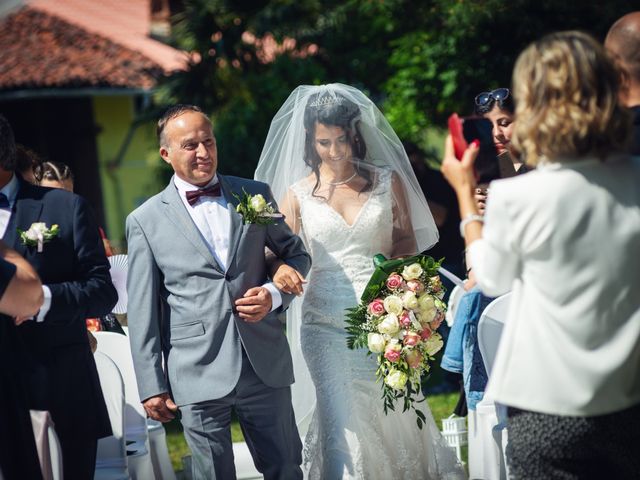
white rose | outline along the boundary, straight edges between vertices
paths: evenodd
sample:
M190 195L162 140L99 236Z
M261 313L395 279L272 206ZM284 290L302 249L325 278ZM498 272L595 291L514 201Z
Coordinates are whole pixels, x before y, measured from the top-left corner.
M436 308L435 301L432 295L428 294L423 294L418 298L419 308L421 310L431 310Z
M34 222L26 232L27 239L28 238L31 240L37 240L42 237L47 229L46 224L42 222Z
M433 333L425 342L425 349L428 354L432 356L436 354L439 350L440 351L444 344L441 336L437 333Z
M427 310L420 310L417 315L419 319L420 323L427 323L432 321L436 318L438 311L434 308L435 309Z
M383 334L393 335L397 333L400 329L397 315L391 313L385 316L378 326L378 331Z
M384 336L379 334L373 333L368 333L368 347L371 352L376 353L381 353L385 351L386 342Z
M386 311L393 314L398 315L402 314L403 306L403 300L399 297L394 295L390 295L384 299L383 303Z
M264 198L261 194L256 194L251 198L250 202L251 206L255 211L259 213L261 212L266 208L267 204L266 200Z
M418 279L423 272L422 267L417 262L412 264L404 267L403 269L402 276L406 281Z
M410 310L414 310L418 308L419 305L418 300L415 293L411 291L405 292L402 298L402 299L404 307Z
M385 378L385 384L392 388L396 390L403 390L405 386L408 379L407 375L405 373L398 370L392 369L389 373Z

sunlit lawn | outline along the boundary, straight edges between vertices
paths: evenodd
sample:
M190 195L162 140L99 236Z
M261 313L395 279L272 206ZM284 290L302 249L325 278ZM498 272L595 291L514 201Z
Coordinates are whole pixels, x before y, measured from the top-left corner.
M183 469L182 462L182 458L190 453L183 436L182 427L177 419L172 422L165 425L167 436L167 442L173 466L176 471ZM452 413L458 399L458 393L449 393L433 395L428 397L428 402L438 428L442 429L441 419L447 417ZM235 420L232 424L232 438L233 442L243 442L243 436L239 424ZM463 458L466 462L466 446L463 450Z

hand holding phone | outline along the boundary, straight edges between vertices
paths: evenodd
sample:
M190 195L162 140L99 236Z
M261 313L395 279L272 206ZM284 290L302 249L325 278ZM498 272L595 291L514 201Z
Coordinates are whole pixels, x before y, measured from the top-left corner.
M480 142L478 156L474 164L476 179L479 183L487 183L493 180L501 177L498 159L493 136L493 128L491 122L487 119L480 117L460 117L455 113L449 117L448 124L449 129L453 142L455 156L460 160L468 146L472 141L476 140Z

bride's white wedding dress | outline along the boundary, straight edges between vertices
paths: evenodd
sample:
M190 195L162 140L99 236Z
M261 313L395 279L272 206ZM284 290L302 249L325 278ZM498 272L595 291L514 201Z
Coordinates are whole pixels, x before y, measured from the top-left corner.
M303 179L291 187L299 202L302 229L313 263L302 307L301 347L316 390L317 405L304 444L304 472L311 479L333 480L346 478L363 479L445 479L466 477L452 449L446 445L425 402L421 406L427 417L426 425L418 429L413 412L401 413L401 407L385 416L381 396L381 385L375 382L376 359L372 356L367 357L365 349L349 350L346 345L345 309L356 305L373 271L372 256L379 253L391 255L393 215L392 210L391 175L390 170L378 170L379 175L363 206L351 225L325 201L312 195L313 181Z

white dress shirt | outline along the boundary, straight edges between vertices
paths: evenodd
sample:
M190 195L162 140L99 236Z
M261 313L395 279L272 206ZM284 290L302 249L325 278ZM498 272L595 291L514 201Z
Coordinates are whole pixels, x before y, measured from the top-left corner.
M14 207L19 188L19 183L15 174L14 174L9 182L4 187L0 189L0 193L4 194L8 198L9 206L6 208L0 208L0 238L4 237L11 217L13 207ZM51 306L51 301L52 295L48 286L44 285L42 287L44 297L44 301L36 317L34 317L37 322L41 322L43 321Z
M487 204L483 237L469 245L469 256L478 284L487 295L496 296L512 289L511 306L486 393L500 403L528 410L557 415L588 416L611 413L640 404L640 158L621 156L603 162L593 159L543 165L525 175L493 182Z
M230 236L230 214L227 201L222 194L218 197L203 196L199 197L194 205L190 205L186 198L186 192L214 185L218 183L217 175L206 185L202 187L195 186L174 175L173 180L182 201L190 216L205 240L212 254L223 270L227 270ZM279 291L271 281L261 285L270 292L272 299L272 311L282 306L282 298Z

